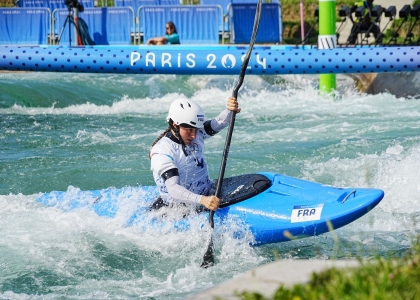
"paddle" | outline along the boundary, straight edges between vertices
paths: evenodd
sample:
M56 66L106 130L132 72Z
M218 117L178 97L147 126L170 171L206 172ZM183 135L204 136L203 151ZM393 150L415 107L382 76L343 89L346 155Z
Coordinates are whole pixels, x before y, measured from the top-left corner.
M251 39L247 53L242 64L240 73L238 81L233 91L232 96L237 98L238 92L244 80L245 74L249 61L252 50L255 42L260 20L262 7L262 0L258 0ZM229 126L229 128L226 139L219 174L215 195L220 198L221 191L228 154L236 117L236 113L237 112L233 111ZM209 222L211 227L213 231L212 232L207 250L203 257L203 261L201 265L202 268L206 268L214 265L214 245L213 241L214 225L214 211L211 211L209 217Z

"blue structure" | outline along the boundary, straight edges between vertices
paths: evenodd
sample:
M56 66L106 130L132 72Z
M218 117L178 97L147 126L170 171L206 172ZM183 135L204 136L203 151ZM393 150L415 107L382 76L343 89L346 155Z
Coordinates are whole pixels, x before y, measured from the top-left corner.
M172 5L180 5L180 2L177 0L115 0L114 3L115 7L132 7L136 14L137 15L139 8L143 6L151 6Z
M165 25L167 21L173 21L177 28L181 44L219 44L219 27L222 23L222 13L219 6L185 5L181 6L148 6L140 7L139 13L140 17L140 23L139 32L143 37L145 42L150 38L157 36L161 36L165 34Z
M256 4L237 4L233 3L228 6L229 13L230 33L230 42L237 44L245 44L249 43L250 38L252 35L254 20L256 9ZM259 25L258 32L256 39L256 43L281 43L282 28L281 13L281 8L279 4L270 3L266 3L262 5L261 17Z
M146 6L150 6L173 5L180 5L180 2L177 0L115 0L114 3L115 7L127 7L131 8L134 12L136 18L134 23L131 29L131 32L134 37L134 41L140 40L139 33L140 32L144 32L143 27L141 27L141 30L136 31L139 26L139 22L138 21L140 17L139 13L140 7ZM161 26L164 26L164 22L163 25Z
M113 44L124 45L131 45L131 29L134 25L134 14L133 10L127 7L109 7L107 8L86 8L83 12L79 13L79 17L85 21L88 27L90 36L97 45L109 45ZM66 28L63 29L64 24L68 14L68 9L57 9L53 15L56 21L54 23L54 35L59 35L62 30L62 34L59 45L69 45L70 40L74 41L74 37L69 35L74 35L73 25L67 22ZM67 26L71 27L70 34Z
M203 5L220 5L222 8L225 15L227 15L229 10L229 6L232 4L257 4L258 2L258 0L200 0L200 4ZM279 1L277 0L271 2L274 3L279 4ZM265 4L267 3L262 3Z
M32 47L6 46L0 46L0 70L20 71L65 72L103 73L152 74L238 74L241 67L241 61L247 50L248 46L180 46L97 46L75 47L47 46ZM247 74L325 74L358 73L405 72L420 72L420 46L392 47L363 47L353 48L319 49L278 46L255 46L247 70Z
M67 7L64 0L18 0L16 3L18 7L35 8L33 7L44 8L49 8L52 12L57 9L63 8L67 8ZM83 5L83 7L87 8L91 8L94 7L94 0L79 0L79 3Z
M94 0L78 0L84 7L84 11L79 11L79 16L87 23L88 33L97 45L128 45L132 43L137 44L142 40L146 42L149 38L165 34L164 26L167 21L173 21L177 27L180 38L181 44L219 44L221 36L223 45L225 37L230 37L232 43L248 43L252 30L257 0L205 0L220 4L180 5L179 0L115 0L116 7L94 8ZM25 17L19 16L30 10L12 13L1 8L1 15L10 14L0 21L5 33L0 39L1 44L12 44L39 45L50 43L60 40L60 45L77 45L76 39L71 37L74 26L70 21L73 17L73 10L67 7L64 0L18 0L17 4L22 9L27 8L37 9L38 15L43 9L48 9L49 15L44 17L41 21L47 24L47 29L31 16ZM257 43L281 43L282 26L281 17L281 8L279 3L265 3L263 7L262 15L257 38ZM30 42L21 42L29 32L23 32L29 27L28 22L32 22ZM66 18L69 29L63 30ZM235 4L235 1L246 2L242 4ZM41 29L32 30L36 27Z
M228 7L231 3L231 0L200 0L200 4L203 5L219 5L222 10L223 17L223 21L219 28L219 32L222 36L229 32L230 28L230 25L227 17L228 15Z
M51 13L48 8L0 8L0 45L8 45L12 44L23 45L34 45L47 44L50 27Z

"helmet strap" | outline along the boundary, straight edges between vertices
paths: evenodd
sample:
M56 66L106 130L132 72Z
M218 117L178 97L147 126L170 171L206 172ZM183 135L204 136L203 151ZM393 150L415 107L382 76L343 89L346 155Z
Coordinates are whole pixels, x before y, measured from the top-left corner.
M173 122L171 119L169 122L169 125L174 132L176 137L179 141L181 145L183 151L185 155L185 156L189 156L188 155L185 148L186 148L186 146L182 139L181 135L180 137L179 124L176 128L173 124Z

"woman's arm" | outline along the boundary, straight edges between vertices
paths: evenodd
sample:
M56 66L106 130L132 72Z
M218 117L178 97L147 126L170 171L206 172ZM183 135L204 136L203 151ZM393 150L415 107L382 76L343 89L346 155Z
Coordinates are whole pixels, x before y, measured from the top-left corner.
M168 40L167 38L162 36L163 37L158 37L152 38L147 41L147 45L162 45L166 44Z
M234 111L239 114L241 110L242 109L238 107L238 103L235 97L229 97L226 105L226 109L220 113L217 117L211 120L211 128L214 132L218 132L228 126L232 115L233 110Z
M185 188L178 184L179 176L175 176L168 178L165 182L166 187L169 194L172 198L182 200L182 202L187 202L204 205L207 209L215 210L217 209L220 201L218 197L214 196L205 196L193 193Z

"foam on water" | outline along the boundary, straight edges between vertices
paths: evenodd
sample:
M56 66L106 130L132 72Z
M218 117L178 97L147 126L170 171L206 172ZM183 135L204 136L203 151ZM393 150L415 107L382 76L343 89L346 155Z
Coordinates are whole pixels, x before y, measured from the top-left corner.
M176 298L194 291L209 287L266 260L258 255L248 246L251 236L240 240L232 238L232 231L242 230L234 221L215 235L215 242L219 263L213 268L205 271L199 267L209 236L208 225L203 228L202 224L207 223L204 216L191 224L191 230L184 232L175 231L172 227L157 228L137 226L126 227L127 218L141 205L141 201L135 202L123 193L118 199L119 213L112 219L98 216L87 207L73 210L64 209L60 206L45 207L35 202L36 195L27 196L21 195L0 196L0 214L4 217L0 220L2 253L0 261L4 291L11 287L16 290L17 279L22 281L21 292L30 294L36 291L40 294L61 295L83 299L87 297L123 298L150 297ZM78 195L79 190L70 187L68 193Z

